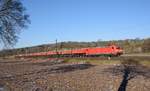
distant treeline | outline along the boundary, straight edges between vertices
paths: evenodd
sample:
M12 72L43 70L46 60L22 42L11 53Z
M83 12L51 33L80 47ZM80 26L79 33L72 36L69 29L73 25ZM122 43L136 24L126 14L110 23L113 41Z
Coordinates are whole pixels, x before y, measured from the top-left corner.
M10 56L12 55L23 54L30 53L43 52L48 51L63 50L74 49L78 48L95 47L101 47L106 46L110 44L115 44L119 46L123 49L125 53L143 53L150 52L150 38L145 39L141 39L137 38L136 39L132 39L120 40L104 41L100 41L86 42L71 42L73 41L65 42L60 42L56 44L46 44L37 46L29 47L14 49L9 49L9 50L7 49L0 51L0 57Z

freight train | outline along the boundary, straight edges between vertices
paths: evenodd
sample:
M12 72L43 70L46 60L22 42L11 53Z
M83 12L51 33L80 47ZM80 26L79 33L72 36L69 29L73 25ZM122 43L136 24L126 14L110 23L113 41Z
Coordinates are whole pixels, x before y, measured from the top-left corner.
M123 50L119 47L115 45L109 45L111 46L101 47L95 47L89 48L73 49L69 50L57 51L58 50L45 52L32 53L24 54L17 55L15 56L21 58L30 57L92 57L105 56L109 57L116 56L121 56L119 55L123 54Z

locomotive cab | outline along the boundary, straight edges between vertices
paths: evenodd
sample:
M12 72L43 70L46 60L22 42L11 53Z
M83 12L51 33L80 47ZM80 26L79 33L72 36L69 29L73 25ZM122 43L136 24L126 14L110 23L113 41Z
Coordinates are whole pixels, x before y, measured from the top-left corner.
M119 47L114 45L111 45L110 47L112 50L112 54L118 56L122 54L123 54L123 50Z

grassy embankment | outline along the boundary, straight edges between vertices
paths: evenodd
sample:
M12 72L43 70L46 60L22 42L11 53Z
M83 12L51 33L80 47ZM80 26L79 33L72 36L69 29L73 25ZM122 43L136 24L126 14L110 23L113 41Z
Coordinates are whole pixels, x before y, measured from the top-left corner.
M111 59L113 60L99 60L95 59L97 60L83 59L68 59L63 62L68 63L88 63L98 65L114 65L121 64L122 61L125 61L129 59L123 60L118 60L120 59L116 60ZM136 60L137 61L142 65L150 67L150 60L149 59L139 60L131 58L133 59L131 60Z

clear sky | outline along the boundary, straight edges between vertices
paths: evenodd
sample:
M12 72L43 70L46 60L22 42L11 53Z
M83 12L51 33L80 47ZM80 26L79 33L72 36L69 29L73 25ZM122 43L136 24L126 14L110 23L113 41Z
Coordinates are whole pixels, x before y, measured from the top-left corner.
M23 3L27 10L27 12L30 16L31 24L30 24L28 29L26 29L20 34L20 38L18 43L17 43L16 47L21 47L30 46L49 43L53 43L56 38L57 38L59 42L64 41L95 41L100 39L103 40L118 40L122 39L139 38L145 38L150 37L150 0L23 0Z

